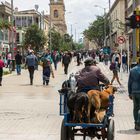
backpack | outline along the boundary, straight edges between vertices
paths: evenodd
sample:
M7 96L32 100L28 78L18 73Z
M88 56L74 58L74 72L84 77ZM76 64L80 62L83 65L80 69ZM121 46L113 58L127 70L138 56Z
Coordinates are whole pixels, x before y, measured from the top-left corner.
M116 65L115 63L111 63L109 68L111 71L115 69Z

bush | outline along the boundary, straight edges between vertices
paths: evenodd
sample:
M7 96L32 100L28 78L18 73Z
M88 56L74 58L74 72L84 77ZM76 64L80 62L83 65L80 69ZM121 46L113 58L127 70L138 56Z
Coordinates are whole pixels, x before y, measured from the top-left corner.
M10 71L5 71L4 70L3 75L7 75L10 74Z

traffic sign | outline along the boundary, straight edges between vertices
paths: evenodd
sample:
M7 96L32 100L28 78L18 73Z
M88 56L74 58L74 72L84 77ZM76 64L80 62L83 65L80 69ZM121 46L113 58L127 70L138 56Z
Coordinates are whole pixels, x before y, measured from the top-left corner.
M120 36L117 38L117 42L120 44L122 44L126 41L125 40L124 36Z

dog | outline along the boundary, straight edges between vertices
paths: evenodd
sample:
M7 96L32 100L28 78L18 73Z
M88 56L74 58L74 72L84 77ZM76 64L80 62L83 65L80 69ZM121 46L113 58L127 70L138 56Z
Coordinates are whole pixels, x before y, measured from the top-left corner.
M109 95L114 95L114 94L117 90L117 88L111 85L109 85L102 90L103 91L95 90L91 90L87 92L89 93L87 93L89 98L88 111L88 122L90 123L93 117L94 118L95 116L96 120L96 121L93 121L97 123L97 122L101 123L100 122L103 120L98 118L100 118L102 118L97 116L100 116L100 113L101 113L100 110L102 107L105 111L108 107L109 103ZM94 116L92 115L91 117L91 106L94 106L95 110L94 111ZM101 115L101 116L105 116L103 115ZM97 120L98 119L98 121Z
M97 124L103 122L105 114L106 114L106 110L105 109L101 109L97 112L95 112L95 116L92 121L93 123Z
M86 93L82 92L79 92L70 96L67 103L68 107L69 108L71 113L73 114L72 117L73 115L72 121L76 123L80 123L87 122L87 118L88 106L88 100L89 102L88 97L88 95Z
M92 118L95 116L95 112L98 112L101 106L100 93L102 91L96 90L91 90L87 92L88 98L89 98L88 111L88 122L90 123Z
M117 90L117 88L111 85L106 86L108 87L104 87L106 88L102 91L100 93L101 107L102 108L107 109L109 105L109 97L110 95L114 95Z
M87 120L88 100L89 102L88 96L87 94L83 92L79 92L77 93L71 90L69 81L67 80L68 81L64 81L62 85L62 89L58 90L59 94L60 93L66 94L67 100L67 105L70 112L70 114L72 118L72 122L79 123L85 122Z

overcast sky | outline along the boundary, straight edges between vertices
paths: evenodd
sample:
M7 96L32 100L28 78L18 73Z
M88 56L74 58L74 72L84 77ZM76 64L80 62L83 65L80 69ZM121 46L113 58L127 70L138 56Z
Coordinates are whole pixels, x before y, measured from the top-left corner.
M96 15L102 15L104 12L103 8L108 8L109 2L109 0L63 0L65 1L66 17L66 21L68 29L68 31L71 35L71 24L72 26L72 34L75 35L75 29L76 31L76 37L77 39L81 37L82 35L81 33L88 27L91 22L95 20ZM14 2L14 7L18 7L19 10L33 9L35 4L38 4L39 6L39 11L43 11L44 10L49 12L49 0L13 0ZM101 6L102 8L94 7L94 5L98 5ZM111 0L111 4L112 3L116 0ZM9 2L11 2L11 0L6 0ZM0 0L1 1L6 1L4 0Z

